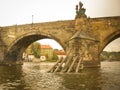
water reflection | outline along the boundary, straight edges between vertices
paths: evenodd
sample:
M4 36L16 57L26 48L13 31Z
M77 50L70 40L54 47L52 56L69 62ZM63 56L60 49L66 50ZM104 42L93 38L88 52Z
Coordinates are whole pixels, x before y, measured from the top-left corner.
M35 63L26 63L22 66L0 66L0 90L120 90L120 62L102 62L102 67L100 68L85 69L79 74L57 74L59 73L54 74L50 73L46 73L42 70L43 68L41 64ZM50 69L45 65L43 65L46 69L44 70Z
M71 90L101 90L100 86L98 85L100 85L99 82L99 78L101 74L99 69L94 69L90 70L92 69L87 70L87 69L83 71L82 70L81 74L66 74L68 75L64 74L60 75L64 78L62 82L62 86L63 85L67 88Z
M22 67L21 66L17 66L13 65L15 66L0 66L0 86L1 90L6 90L20 88L16 90L23 90L24 88L25 86L26 88L26 85L24 81L25 80L21 78L24 76L22 72Z

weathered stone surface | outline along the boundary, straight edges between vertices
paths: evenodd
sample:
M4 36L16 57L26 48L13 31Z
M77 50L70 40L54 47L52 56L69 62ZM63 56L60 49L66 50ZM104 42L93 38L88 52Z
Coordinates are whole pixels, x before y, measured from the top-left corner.
M20 25L8 26L4 27L0 27L0 31L1 35L0 37L5 46L4 47L2 46L0 44L0 49L3 53L2 54L0 53L3 58L1 58L1 61L16 61L14 62L21 60L22 56L22 54L28 45L29 45L35 41L41 39L47 38L51 38L55 40L63 47L67 54L69 50L70 49L74 47L78 49L78 50L82 50L81 53L85 52L84 56L85 56L84 60L94 60L98 62L99 64L99 55L106 45L116 38L120 37L120 16L117 17L113 17L95 18L91 18L83 17L74 19L76 20L59 21L53 22L39 23ZM79 31L80 31L77 39L75 39L74 38L74 35ZM70 39L73 39L72 38L75 40L71 41ZM83 49L83 47L86 47L86 49ZM86 51L84 50L89 49ZM73 55L75 53L74 51ZM87 54L90 53L90 55ZM98 42L95 41L97 40Z

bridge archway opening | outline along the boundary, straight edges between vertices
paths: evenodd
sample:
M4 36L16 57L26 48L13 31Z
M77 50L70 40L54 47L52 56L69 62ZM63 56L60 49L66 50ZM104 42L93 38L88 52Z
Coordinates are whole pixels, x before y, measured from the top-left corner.
M107 46L106 44L103 50L100 55L100 60L102 61L106 61L104 60L109 61L117 61L115 60L120 61L120 34L119 34L114 37L109 41L108 40Z
M52 39L47 39L49 38L45 39L41 39L36 41L29 45L25 51L24 51L23 55L23 59L26 61L40 62L41 61L53 62L57 61L60 57L60 56L61 52L63 55L61 55L61 58L65 53L65 52L60 44L56 41Z
M30 35L28 35L20 37L20 38L15 41L14 42L10 47L10 49L9 47L5 56L5 62L13 62L11 63L16 62L14 63L19 62L23 62L23 54L27 47L33 43L33 42L44 39L52 39L56 41L58 43L59 43L60 46L64 48L60 41L53 37L48 35L34 34Z

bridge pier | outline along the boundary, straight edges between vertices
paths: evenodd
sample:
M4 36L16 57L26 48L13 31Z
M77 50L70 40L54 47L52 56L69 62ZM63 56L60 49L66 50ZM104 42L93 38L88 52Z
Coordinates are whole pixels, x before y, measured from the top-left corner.
M98 40L94 37L92 32L89 27L89 21L85 14L85 8L81 9L82 7L82 6L81 7L79 10L77 5L76 10L77 14L75 20L75 27L76 33L68 40L68 44L66 49L67 53L67 55L65 59L58 63L58 65L54 66L55 67L51 69L50 72L62 72L66 73L73 72L79 72L81 68L90 67L100 67L99 54L98 50L99 48L99 40ZM64 61L64 67L62 64ZM81 5L83 4L81 2L80 5Z
M21 56L17 53L13 52L6 52L8 53L4 55L4 59L1 64L5 65L3 64L10 65L22 65L23 63L22 56L20 57Z
M0 39L0 63L2 63L4 61L5 53L6 46L4 42L3 42L1 38Z
M84 33L87 31L82 30L78 30L71 38L68 42L67 51L68 51L67 54L66 58L64 60L60 60L62 61L57 64L59 65L53 66L55 67L51 69L50 72L61 72L65 73L74 72L80 72L81 69L88 67L100 67L100 62L98 57L99 57L98 49L99 45L99 41L94 38L94 37L89 34L91 33ZM64 67L63 65L64 62Z
M6 53L6 46L4 45L0 45L0 65L22 65L23 63L23 61L19 59L18 61L14 56L13 53L12 54L11 52L12 56L7 56Z

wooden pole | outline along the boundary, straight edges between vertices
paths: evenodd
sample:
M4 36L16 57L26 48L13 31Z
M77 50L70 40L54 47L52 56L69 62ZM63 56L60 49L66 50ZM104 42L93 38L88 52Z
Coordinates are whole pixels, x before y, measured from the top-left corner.
M78 73L79 69L82 59L82 57L81 57L77 65L76 70L75 72Z
M72 60L73 56L73 54L71 52L74 50L72 49L71 48L67 55L65 59L65 65L62 69L61 72L66 72L67 70L68 65L71 60Z
M67 60L67 62L66 62L64 67L62 68L61 72L66 72L68 70L69 66L69 65L71 62L73 58L73 55L70 55Z
M78 58L78 56L76 56L71 65L67 72L68 74L70 72L75 62Z
M64 62L65 59L63 57L61 61L59 65L58 63L58 65L54 72L57 72L60 68Z
M57 63L61 63L60 62L63 58L62 56L56 63L48 72L53 72L55 67L59 64Z

